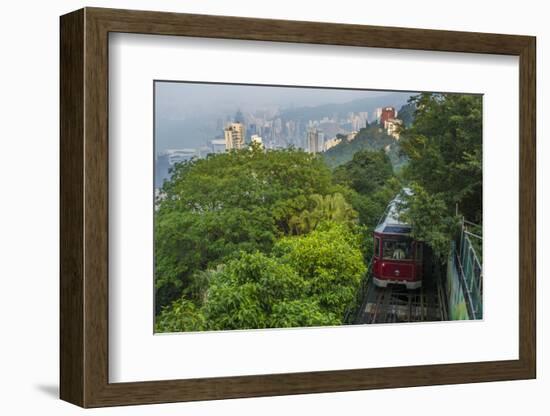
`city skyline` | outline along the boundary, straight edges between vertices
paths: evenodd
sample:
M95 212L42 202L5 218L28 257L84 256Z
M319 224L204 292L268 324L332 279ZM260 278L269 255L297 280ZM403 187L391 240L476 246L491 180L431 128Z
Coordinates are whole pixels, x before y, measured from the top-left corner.
M218 96L231 102L225 114L215 102L200 122L212 125L207 135L191 144L192 131L184 128L177 131L184 147L161 151L155 162L155 332L209 331L483 319L482 282L483 229L482 192L483 97L475 94L415 93L368 96L335 104L320 100L313 106L285 108L267 91L262 104L241 106L247 88L231 87L229 96ZM295 90L306 98L312 90Z
M223 84L156 82L155 87L155 116L156 188L169 176L169 170L176 163L196 158L203 158L210 154L245 148L253 142L267 150L273 150L293 147L312 153L324 152L340 144L342 140L352 141L360 130L374 122L379 123L386 133L398 140L400 121L397 117L398 111L414 93L361 90ZM190 103L196 104L191 113L186 110ZM169 118L179 113L179 119Z
M375 108L393 106L399 109L414 92L404 92L340 89L311 87L265 86L238 84L172 82L156 81L155 86L155 144L156 156L170 149L186 149L204 147L207 141L223 139L223 130L228 123L237 121L234 116L239 113L248 120L242 120L245 124L253 119L259 123L272 119L275 123L275 129L280 127L276 124L299 118L301 124L323 120L323 117L307 117L308 112L324 113L324 117L330 117L339 112L350 113L369 113L369 120L373 121ZM356 120L355 130L363 124L363 120ZM335 136L330 129L325 134L329 136ZM301 132L305 136L304 126L300 126ZM346 106L355 111L345 111ZM248 139L256 132L250 131ZM277 121L276 115L280 115L281 121Z

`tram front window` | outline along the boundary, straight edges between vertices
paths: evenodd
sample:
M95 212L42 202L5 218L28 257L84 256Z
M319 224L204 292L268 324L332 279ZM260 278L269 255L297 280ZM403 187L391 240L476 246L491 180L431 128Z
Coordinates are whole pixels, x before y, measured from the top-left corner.
M383 245L383 258L387 260L412 260L412 240L384 240Z

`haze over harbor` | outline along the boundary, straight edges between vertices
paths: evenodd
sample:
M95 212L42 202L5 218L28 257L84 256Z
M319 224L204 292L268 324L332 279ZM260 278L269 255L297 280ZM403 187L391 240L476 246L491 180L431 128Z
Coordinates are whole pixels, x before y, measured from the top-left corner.
M392 106L399 109L413 93L409 92L398 92L317 88L289 87L177 82L155 82L155 146L157 155L169 149L196 148L206 146L209 140L223 138L223 129L227 123L233 121L237 112L242 113L245 123L252 121L265 121L285 124L290 121L299 124L297 134L303 134L309 121L328 119L345 119L352 113L368 113L368 121L373 121L376 117L376 109L386 106Z

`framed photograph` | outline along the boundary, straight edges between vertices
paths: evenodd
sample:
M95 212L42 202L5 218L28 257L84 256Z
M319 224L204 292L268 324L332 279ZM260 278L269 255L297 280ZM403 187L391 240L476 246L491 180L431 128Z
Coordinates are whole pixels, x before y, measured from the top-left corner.
M92 8L84 8L61 17L61 211L60 398L83 407L92 407L526 379L536 378L535 171L535 37Z

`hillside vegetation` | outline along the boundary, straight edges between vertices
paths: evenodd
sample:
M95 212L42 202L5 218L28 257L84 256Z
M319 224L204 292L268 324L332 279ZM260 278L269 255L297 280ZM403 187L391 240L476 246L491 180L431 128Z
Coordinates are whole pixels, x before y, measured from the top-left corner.
M353 157L356 152L366 150L374 151L385 150L390 158L390 160L395 167L402 165L406 161L400 154L400 149L398 141L394 137L387 135L384 129L376 123L372 123L358 132L354 139L350 141L346 140L345 136L339 136L342 140L339 144L324 152L323 156L327 164L332 168L336 167L352 160Z

